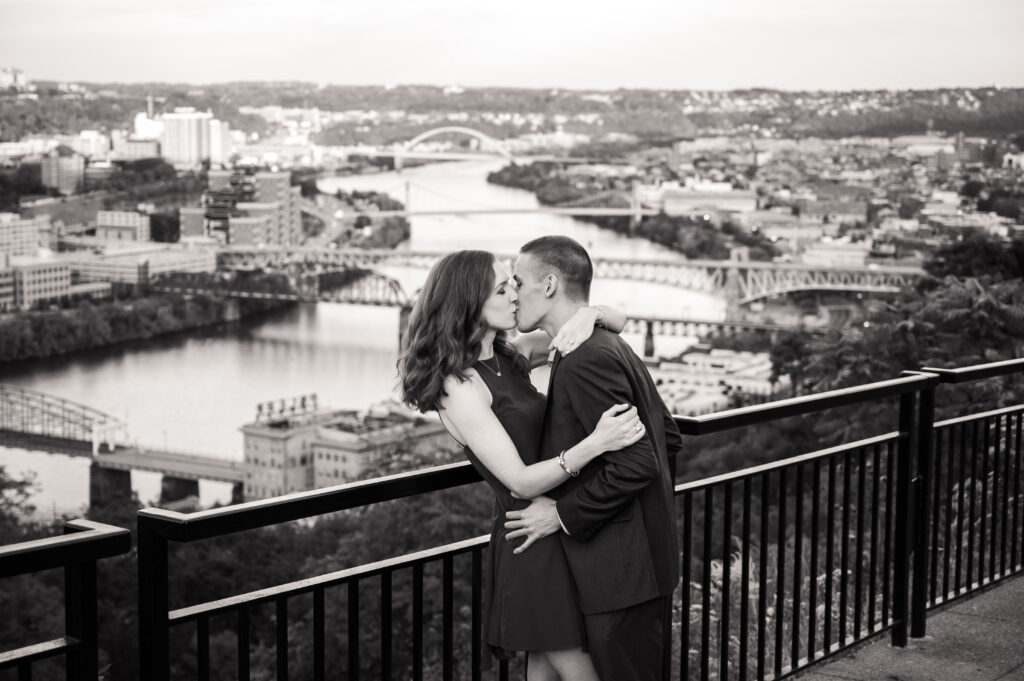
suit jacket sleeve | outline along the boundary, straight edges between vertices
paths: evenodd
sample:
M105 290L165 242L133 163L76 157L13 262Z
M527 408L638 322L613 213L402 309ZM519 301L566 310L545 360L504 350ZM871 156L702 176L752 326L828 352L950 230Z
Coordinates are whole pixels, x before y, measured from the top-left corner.
M663 417L664 421L666 450L670 467L671 475L674 483L677 471L676 466L678 462L678 455L682 452L683 446L683 442L682 437L674 420L671 413L667 407L663 407Z
M607 522L628 506L637 495L660 474L661 465L649 438L645 436L637 442L621 450L607 453L589 465L599 468L596 474L590 475L574 489L557 501L558 514L565 530L576 539L587 540ZM561 378L574 414L587 432L593 432L603 412L614 404L625 403L636 404L636 399L625 373L626 367L612 357L599 353L584 355L560 368ZM646 415L640 414L649 432L651 427Z

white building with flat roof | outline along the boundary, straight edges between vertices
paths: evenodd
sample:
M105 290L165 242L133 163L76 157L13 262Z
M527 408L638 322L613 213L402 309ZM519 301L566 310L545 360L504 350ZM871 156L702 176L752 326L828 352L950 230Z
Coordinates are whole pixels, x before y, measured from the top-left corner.
M70 294L71 285L71 272L68 262L54 257L41 258L43 257L16 256L9 259L14 276L14 288L15 306L21 310L29 309L39 301L57 300Z
M147 283L151 277L172 272L213 273L216 269L216 253L212 251L175 249L167 246L147 246L101 254L72 254L68 259L71 268L79 281L100 281L124 283L138 285Z
M98 211L97 216L96 237L100 239L134 241L145 242L150 240L150 215L133 211Z
M40 248L40 232L48 230L50 222L49 216L42 215L31 218L23 218L15 213L0 213L0 253L6 253L13 256L35 256Z

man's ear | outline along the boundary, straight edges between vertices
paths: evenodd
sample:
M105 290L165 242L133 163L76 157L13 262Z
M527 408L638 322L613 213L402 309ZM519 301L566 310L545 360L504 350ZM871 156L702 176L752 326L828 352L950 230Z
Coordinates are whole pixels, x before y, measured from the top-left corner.
M550 274L545 277L544 286L544 293L545 297L549 298L553 297L557 290L558 290L559 282L558 276L554 274Z

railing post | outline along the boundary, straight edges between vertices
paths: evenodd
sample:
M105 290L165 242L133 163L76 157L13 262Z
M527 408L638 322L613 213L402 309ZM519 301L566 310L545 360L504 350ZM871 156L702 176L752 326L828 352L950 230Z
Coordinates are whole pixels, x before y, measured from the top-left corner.
M169 624L168 571L167 540L156 533L155 521L140 514L137 521L139 624L139 665L140 681L169 681Z
M935 387L929 386L922 389L918 414L917 457L917 472L914 494L915 509L914 513L913 584L911 594L911 637L918 638L925 637L928 588L929 527L936 519L929 517L929 492L931 485L931 464L933 456L933 440Z
M911 501L913 486L911 478L911 461L914 436L913 426L916 397L916 392L907 392L900 395L899 402L899 419L898 423L899 437L897 449L897 467L894 550L893 561L892 625L891 640L893 646L906 647L908 635L909 595L909 572L911 556L910 531L912 524L911 514L913 507Z
M97 634L98 624L97 601L97 565L94 559L66 565L64 569L65 577L65 630L67 635L78 640L81 644L68 654L67 667L67 681L95 681L98 677L98 645ZM79 531L65 526L64 535Z

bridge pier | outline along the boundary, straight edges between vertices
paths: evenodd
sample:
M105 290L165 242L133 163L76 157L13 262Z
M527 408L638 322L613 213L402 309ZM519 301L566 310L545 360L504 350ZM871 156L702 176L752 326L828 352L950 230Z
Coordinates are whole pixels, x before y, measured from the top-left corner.
M130 499L132 494L131 483L131 474L129 470L111 469L102 467L94 461L90 466L89 493L89 504L91 508L101 506L108 502L118 498Z
M240 303L238 299L234 298L230 298L224 302L225 307L224 320L230 322L237 321L241 318L240 309Z
M244 482L236 482L232 484L231 502L230 500L231 505L239 504L245 502L244 486Z
M161 482L160 504L181 500L189 496L199 496L199 487L198 480L180 478L168 475L164 475Z

